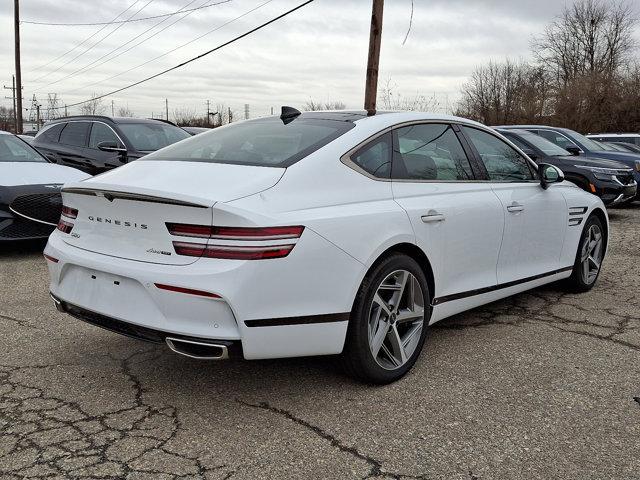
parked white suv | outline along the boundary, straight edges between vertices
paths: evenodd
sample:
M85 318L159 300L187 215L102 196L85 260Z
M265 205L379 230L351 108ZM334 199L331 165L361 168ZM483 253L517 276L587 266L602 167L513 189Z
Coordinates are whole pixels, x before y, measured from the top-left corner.
M46 248L52 297L60 310L93 324L150 342L166 342L175 352L198 358L218 359L237 352L247 359L342 354L347 369L361 379L380 384L403 376L414 364L422 348L430 324L471 308L557 280L566 279L574 290L588 291L597 279L607 246L608 217L600 199L565 181L556 166L537 165L500 134L480 124L460 118L420 113L307 112L283 109L283 115L235 123L193 137L87 181L65 187L63 217Z

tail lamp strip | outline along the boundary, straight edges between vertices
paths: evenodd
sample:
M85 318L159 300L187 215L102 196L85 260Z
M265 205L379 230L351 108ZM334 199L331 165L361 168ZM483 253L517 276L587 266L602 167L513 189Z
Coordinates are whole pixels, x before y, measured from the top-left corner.
M189 237L231 240L249 240L253 241L266 240L275 240L299 238L302 234L304 230L303 226L262 227L236 227L214 226L207 226L184 224L167 223L167 228L172 235Z
M182 242L173 242L174 249L178 255L210 258L240 260L258 260L265 259L282 258L287 256L296 244L261 246L233 246L211 245Z
M213 293L205 291L187 288L169 285L163 284L155 283L155 286L159 289L173 292L193 295L205 297L210 298L214 298L218 299L221 298L220 295Z

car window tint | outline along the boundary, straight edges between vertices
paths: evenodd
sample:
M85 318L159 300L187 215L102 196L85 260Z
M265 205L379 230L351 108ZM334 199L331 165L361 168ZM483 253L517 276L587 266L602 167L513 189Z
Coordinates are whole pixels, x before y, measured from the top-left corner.
M98 144L104 142L108 142L115 143L119 146L123 146L122 145L117 136L112 129L108 126L102 123L94 122L92 125L89 141L89 147L97 150Z
M395 132L397 142L394 148L393 178L400 179L433 180L469 180L474 178L469 161L451 125L445 124L417 124L396 129Z
M499 181L528 181L534 178L527 160L519 153L509 145L499 138L479 129L463 126L462 128L476 149L487 171L490 180Z
M184 130L174 125L159 123L120 123L118 126L120 131L124 134L129 143L137 150L142 151L155 151L184 139L192 137Z
M557 145L562 148L566 149L568 147L576 147L576 145L564 136L555 132L546 130L540 130L536 132L536 133L546 139Z
M86 144L89 126L89 122L69 122L64 128L60 136L60 143L67 145L84 147Z
M60 135L62 130L66 125L66 123L58 123L60 124L55 124L44 128L37 136L39 139L41 138L48 142L58 143Z
M158 160L237 164L270 167L288 167L328 144L355 126L354 122L299 117L292 121L283 122L278 116L235 123L194 136L144 157L142 161L154 161ZM119 127L124 130L124 123ZM125 132L130 141L130 136Z
M353 162L368 173L379 178L390 178L391 170L392 140L392 134L388 133L381 136L362 147L350 157Z

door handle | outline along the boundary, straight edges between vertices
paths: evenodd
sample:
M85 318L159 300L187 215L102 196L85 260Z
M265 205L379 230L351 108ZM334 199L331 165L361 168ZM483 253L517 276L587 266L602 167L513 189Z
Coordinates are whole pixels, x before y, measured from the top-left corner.
M440 222L445 220L445 215L440 213L435 210L428 210L427 215L423 215L421 218L424 223Z
M510 212L514 213L523 211L524 209L524 205L514 201L511 205L507 206L507 210Z

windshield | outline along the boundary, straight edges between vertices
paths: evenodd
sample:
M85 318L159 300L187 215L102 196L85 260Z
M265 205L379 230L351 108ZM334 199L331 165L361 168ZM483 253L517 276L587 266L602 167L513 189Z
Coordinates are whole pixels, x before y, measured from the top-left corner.
M189 161L275 167L287 167L327 144L355 126L353 123L344 121L298 118L287 124L275 117L233 124L204 133L145 157L144 160L162 160Z
M24 141L12 135L0 135L0 162L47 162L47 160L38 153L35 149L31 147Z
M172 125L160 123L122 123L117 125L130 142L134 149L141 151L155 151L184 139L191 137L188 133L180 128Z
M570 156L571 154L566 150L546 139L538 135L528 132L517 132L516 135L521 137L528 142L548 156Z

